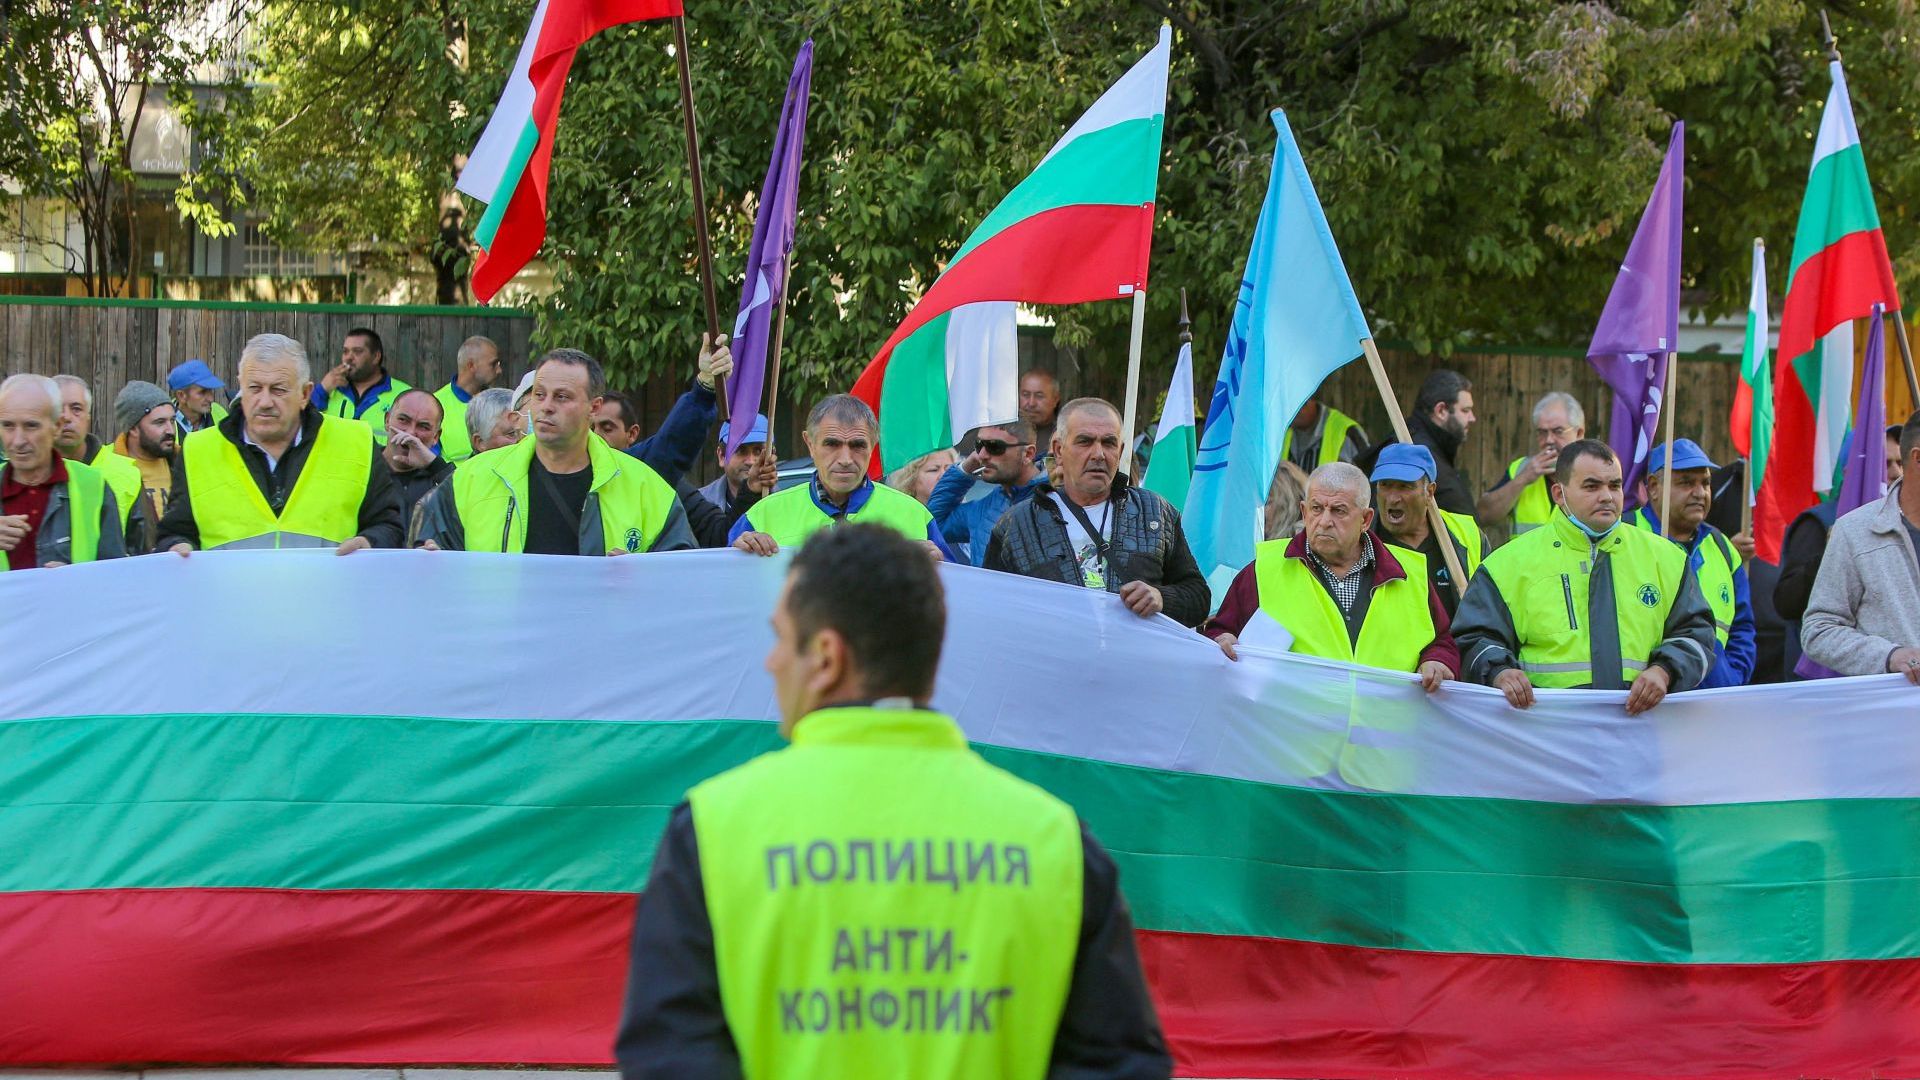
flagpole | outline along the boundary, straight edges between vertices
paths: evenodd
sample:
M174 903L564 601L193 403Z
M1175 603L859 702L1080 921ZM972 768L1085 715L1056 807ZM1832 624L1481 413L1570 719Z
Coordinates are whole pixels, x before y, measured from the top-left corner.
M775 451L774 428L781 361L784 339L784 327L788 285L790 281L792 256L790 251L788 259L782 271L783 275L779 303L774 313L774 334L769 367L766 406L768 425L767 439L763 447L763 456L773 456Z
M688 42L684 15L672 18L692 193L694 221L700 275L706 318L708 348L718 342L721 333L714 284L711 246L708 229L706 198L700 157ZM730 419L725 376L720 376L715 382L719 418Z
M1134 288L1130 346L1123 420L1122 467L1131 472L1131 458L1137 418L1136 406L1141 365L1145 311L1145 291L1143 287Z
M1412 444L1413 440L1392 388L1383 362L1372 337L1361 339L1361 344L1377 387L1398 440L1403 443ZM1437 504L1428 500L1428 523L1446 564L1457 601L1463 600L1467 582L1463 567Z

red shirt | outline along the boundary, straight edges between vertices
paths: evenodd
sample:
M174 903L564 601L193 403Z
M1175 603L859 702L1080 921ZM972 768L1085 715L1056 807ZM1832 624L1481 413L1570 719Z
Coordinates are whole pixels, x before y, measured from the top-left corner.
M67 483L68 473L57 450L52 456L53 468L50 477L42 484L29 486L17 480L11 466L4 467L4 477L0 479L0 516L24 515L27 520L27 534L12 550L6 553L8 568L18 570L38 567L37 538L54 486Z

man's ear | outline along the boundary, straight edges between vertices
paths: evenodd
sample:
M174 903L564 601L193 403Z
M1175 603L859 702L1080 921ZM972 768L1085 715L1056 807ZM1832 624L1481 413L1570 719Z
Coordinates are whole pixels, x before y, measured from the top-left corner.
M807 684L811 690L823 695L842 687L849 677L851 665L851 657L845 637L837 630L823 627L813 635L806 647L809 670Z

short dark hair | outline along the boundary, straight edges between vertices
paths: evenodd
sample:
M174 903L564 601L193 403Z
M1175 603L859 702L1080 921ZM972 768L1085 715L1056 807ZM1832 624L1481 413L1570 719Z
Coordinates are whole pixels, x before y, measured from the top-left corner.
M885 526L858 523L814 532L791 562L786 609L802 642L824 629L834 629L847 643L851 662L868 697L907 697L924 704L931 697L943 642L946 614L943 589L933 561L921 545Z
M639 425L639 419L633 403L630 397L624 393L616 390L609 390L600 395L605 403L615 405L619 410L622 426L626 428L631 428Z
M1909 416L1900 430L1899 443L1902 462L1910 460L1916 449L1920 449L1920 409ZM1920 478L1916 478L1916 482L1920 482Z
M562 347L547 351L534 366L536 370L548 362L556 362L584 368L588 378L588 397L593 398L604 397L608 390L603 367L596 359L582 350Z
M1592 457L1604 462L1617 462L1617 456L1607 444L1599 440L1589 438L1575 441L1564 447L1559 454L1554 473L1554 482L1564 487L1570 482L1575 464L1581 457Z
M1034 440L1036 435L1033 425L1025 420L1016 420L982 425L975 433L977 440L979 431L989 428L996 428L1006 432L1018 441L1031 444Z
M1459 394L1472 390L1472 383L1462 374L1454 370L1442 368L1434 370L1423 382L1414 403L1413 413L1420 416L1429 416L1435 405L1445 403L1452 406L1458 403Z
M445 413L445 408L443 404L432 392L416 387L412 387L398 395L394 400L394 407L398 407L402 401L413 395L420 395L431 401L435 409L440 415L440 421L444 423Z
M359 336L365 338L371 351L378 355L384 360L384 346L380 335L373 329L366 327L356 327L348 330L343 339Z

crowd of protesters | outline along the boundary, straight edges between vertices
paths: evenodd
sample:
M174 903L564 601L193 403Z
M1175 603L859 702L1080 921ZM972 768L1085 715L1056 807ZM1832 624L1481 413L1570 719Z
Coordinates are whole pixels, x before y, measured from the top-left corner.
M198 358L173 367L164 385L133 380L113 394L111 439L94 436L94 389L78 376L13 375L0 384L0 571L138 555L234 548L399 548L599 556L724 546L763 557L796 546L819 528L860 520L898 530L938 559L1116 594L1128 611L1192 626L1232 658L1258 641L1295 652L1416 674L1429 692L1459 678L1499 688L1515 708L1529 707L1535 688L1625 689L1628 712L1645 712L1670 693L1794 678L1897 672L1920 684L1920 490L1899 480L1920 465L1920 414L1887 430L1888 492L1837 521L1829 503L1810 510L1790 528L1780 565L1757 562L1723 467L1688 438L1652 448L1639 490L1625 490L1621 460L1588 432L1582 403L1562 390L1543 395L1532 411L1534 440L1479 494L1458 463L1476 420L1471 383L1456 371L1434 370L1417 393L1406 442L1372 442L1353 416L1312 399L1288 427L1264 515L1266 541L1218 596L1188 547L1177 506L1130 481L1140 464L1122 438L1120 409L1097 397L1063 401L1057 379L1041 370L1021 376L1018 416L971 431L959 446L920 456L874 483L878 422L864 401L839 393L813 405L802 435L811 468L779 468L765 415L718 421L717 387L733 367L724 339L697 352L692 380L653 433L592 355L562 347L543 353L514 390L494 386L505 368L498 346L482 336L461 344L447 383L429 392L392 376L379 334L360 327L343 335L339 361L318 375L299 341L265 333L245 343L231 387ZM699 487L689 477L711 451L719 475Z

